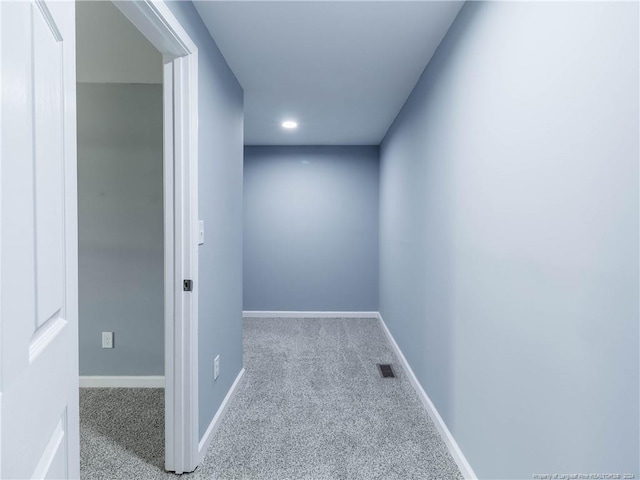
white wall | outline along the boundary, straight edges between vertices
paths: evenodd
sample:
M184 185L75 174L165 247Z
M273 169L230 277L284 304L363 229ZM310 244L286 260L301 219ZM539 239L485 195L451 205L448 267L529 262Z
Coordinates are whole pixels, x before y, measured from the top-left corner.
M534 473L627 473L639 475L639 433L639 94L638 3L604 2L467 2L381 145L380 298L382 316L480 479L531 479Z

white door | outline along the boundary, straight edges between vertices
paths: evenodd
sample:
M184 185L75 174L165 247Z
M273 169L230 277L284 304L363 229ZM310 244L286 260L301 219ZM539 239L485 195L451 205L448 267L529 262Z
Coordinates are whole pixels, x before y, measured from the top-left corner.
M0 312L0 478L79 478L77 300L77 240L75 110L75 8L73 2L37 1L2 1L0 5L0 59L1 105L0 128L0 208Z

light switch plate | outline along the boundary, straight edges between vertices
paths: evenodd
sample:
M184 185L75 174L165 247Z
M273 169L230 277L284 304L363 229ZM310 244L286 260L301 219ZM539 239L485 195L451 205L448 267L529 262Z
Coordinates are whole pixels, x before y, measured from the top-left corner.
M204 244L204 221L200 220L199 222L198 220L198 227L199 232L198 241L198 245L200 245Z
M220 357L221 356L217 355L214 360L214 381L217 380L218 377L220 373Z

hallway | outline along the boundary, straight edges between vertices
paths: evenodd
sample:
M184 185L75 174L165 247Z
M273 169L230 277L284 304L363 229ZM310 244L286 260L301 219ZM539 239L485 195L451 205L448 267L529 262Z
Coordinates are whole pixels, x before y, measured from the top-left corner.
M246 318L244 322L244 379L210 447L202 466L187 477L201 479L342 479L458 479L462 478L437 431L396 358L377 319L348 319ZM172 478L172 474L165 474L146 444L158 440L158 435L136 436L135 426L119 436L100 436L99 420L87 420L89 402L96 404L96 395L92 392L82 391L82 478L88 480L114 478ZM111 413L103 416L105 423L127 426L135 419L143 403L158 414L148 418L154 426L162 415L162 395L136 390L135 399L116 394L115 389L98 391L111 406ZM376 367L376 363L392 363L397 378L382 378ZM120 418L114 422L113 415L131 415L130 419Z
M62 0L0 1L0 83L3 87L0 116L0 478L175 479L406 479L524 480L534 478L640 478L640 0L559 2L413 1ZM392 363L398 377L386 379L378 370L381 364Z

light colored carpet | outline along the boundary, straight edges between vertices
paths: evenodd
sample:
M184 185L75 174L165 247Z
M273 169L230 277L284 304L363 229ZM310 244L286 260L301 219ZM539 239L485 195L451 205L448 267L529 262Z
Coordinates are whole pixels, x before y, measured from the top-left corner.
M80 388L80 447L81 455L80 470L82 479L102 480L121 479L150 479L163 478L166 474L164 470L164 389L128 388Z
M463 479L438 433L398 363L379 323L371 319L244 319L244 350L245 378L212 443L203 465L196 472L183 476L192 479L249 479L264 480L307 479L311 480L336 479ZM81 392L82 414L93 419L81 419L82 475L85 479L172 478L161 470L162 434L162 391L93 390ZM397 379L382 379L375 363L393 363ZM129 420L150 408L156 410L156 414L148 413L137 423ZM110 414L100 412L100 404L115 402ZM141 434L137 427L148 423L155 433ZM114 415L121 428L103 426L103 422L114 424ZM156 445L142 445L154 440Z

